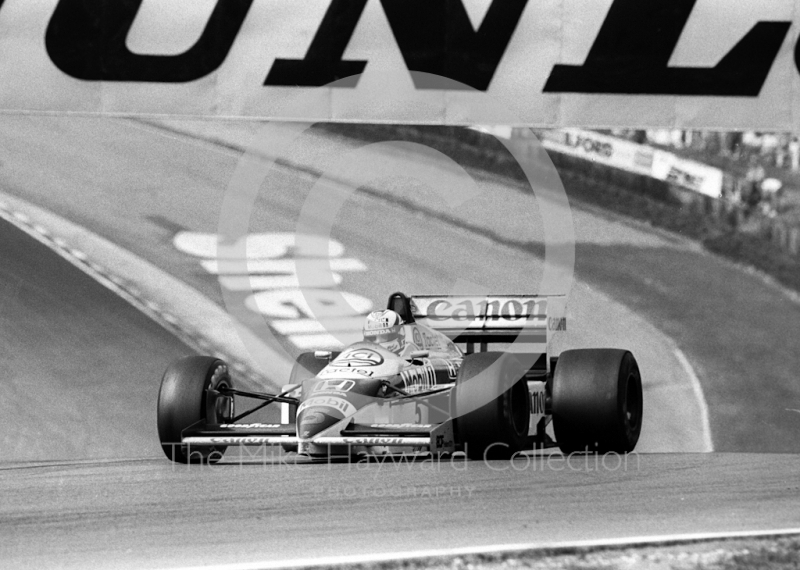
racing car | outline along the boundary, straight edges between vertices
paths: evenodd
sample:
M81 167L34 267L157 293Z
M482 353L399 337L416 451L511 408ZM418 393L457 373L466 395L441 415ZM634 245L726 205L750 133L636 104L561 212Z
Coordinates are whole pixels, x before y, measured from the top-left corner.
M173 362L163 375L158 401L158 431L163 451L172 462L219 462L228 446L281 446L284 450L314 457L377 455L392 453L424 453L436 456L464 452L470 459L511 457L526 450L559 446L562 453L630 453L635 447L642 427L642 383L637 361L628 350L604 348L564 350L557 358L547 352L554 334L566 328L564 296L407 296L400 292L390 295L386 310L371 313L364 328L364 339L337 352L326 350L304 353L297 358L288 383L276 394L239 390L225 361L211 356L189 356ZM281 406L280 423L247 423L247 416L268 405ZM256 398L262 403L236 416L235 399Z

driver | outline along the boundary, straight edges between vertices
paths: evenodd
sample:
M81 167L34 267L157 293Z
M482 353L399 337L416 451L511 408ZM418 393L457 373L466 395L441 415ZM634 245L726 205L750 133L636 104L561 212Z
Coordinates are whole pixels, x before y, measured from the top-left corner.
M405 349L405 337L403 329L403 322L399 314L394 311L388 310L375 311L367 315L363 331L364 340L375 343L392 352L399 355Z

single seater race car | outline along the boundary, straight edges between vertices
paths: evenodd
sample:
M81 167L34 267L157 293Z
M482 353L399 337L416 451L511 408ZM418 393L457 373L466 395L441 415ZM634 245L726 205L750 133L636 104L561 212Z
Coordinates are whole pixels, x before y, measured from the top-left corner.
M338 352L323 350L299 355L288 383L278 395L237 390L225 362L214 357L192 356L176 360L163 375L158 402L158 431L164 453L174 462L218 462L229 445L275 445L310 456L409 453L445 454L462 451L472 459L508 457L528 449L558 446L562 452L630 453L638 441L642 423L642 383L636 359L628 350L602 348L565 350L556 358L546 352L553 334L566 328L564 297L512 296L408 296L397 292L389 297L388 309L368 316L364 339ZM281 405L281 423L243 423L248 415L269 404ZM234 398L263 399L262 405L236 416ZM503 351L488 351L489 344L501 344ZM545 431L551 422L555 440Z

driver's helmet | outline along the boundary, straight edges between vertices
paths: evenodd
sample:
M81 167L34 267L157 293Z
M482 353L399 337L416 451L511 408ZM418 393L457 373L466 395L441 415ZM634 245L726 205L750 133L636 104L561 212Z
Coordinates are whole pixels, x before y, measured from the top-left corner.
M397 354L401 352L405 346L405 338L402 328L403 322L399 314L389 309L380 311L374 311L367 316L363 330L364 339L380 345L384 348Z

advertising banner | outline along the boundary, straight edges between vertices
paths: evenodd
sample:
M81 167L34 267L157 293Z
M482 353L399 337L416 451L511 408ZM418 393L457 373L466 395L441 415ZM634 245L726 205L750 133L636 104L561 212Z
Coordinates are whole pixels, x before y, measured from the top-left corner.
M565 129L561 130L545 131L541 141L546 148L550 149L632 172L649 176L653 176L653 167L654 149L628 141L594 132L577 129Z
M666 151L657 150L654 154L652 176L715 198L721 197L723 185L723 173L720 169L695 161L684 159Z
M580 126L596 128L610 126L786 130L800 127L800 74L795 56L798 16L793 0L744 1L712 0L91 0L0 0L0 112L194 116L438 124L499 124L544 127ZM307 96L300 107L290 105L300 94Z
M679 186L717 198L721 196L723 184L723 173L720 169L698 162L680 157L670 152L595 132L576 129L545 131L542 137L542 143L545 148L628 171L666 181Z

